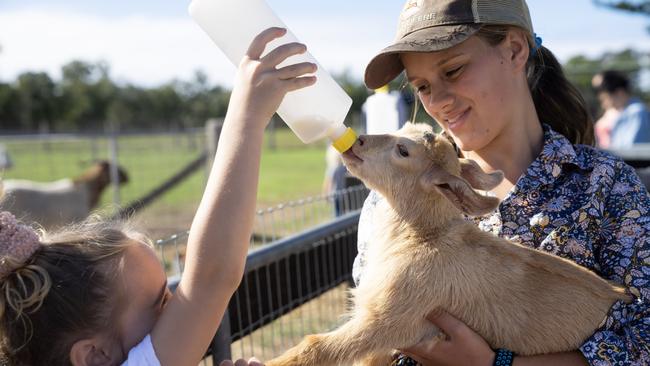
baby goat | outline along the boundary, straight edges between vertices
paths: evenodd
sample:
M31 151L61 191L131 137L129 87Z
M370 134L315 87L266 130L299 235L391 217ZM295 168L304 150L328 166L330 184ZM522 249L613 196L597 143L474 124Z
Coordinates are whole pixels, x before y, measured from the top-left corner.
M622 289L607 282L588 270L570 261L513 243L482 231L461 216L487 214L497 207L498 199L481 195L473 189L490 190L503 180L502 173L486 174L472 161L457 158L453 147L445 138L435 135L429 125L408 124L395 135L361 136L351 150L344 154L344 161L351 173L385 197L384 206L377 209L382 215L374 225L378 230L369 242L366 267L359 287L353 290L354 302L351 319L333 332L310 336L278 358L268 362L267 366L291 365L296 366L348 364L353 361L362 365L389 365L393 349L405 348L432 337L445 337L424 317L431 311L441 309L460 319L477 332L494 348L508 348L521 356L575 350L599 327L613 303L620 299L629 300Z
M63 179L52 182L36 182L25 180L7 180L2 182L4 189L4 196L0 203L0 209L9 211L26 222L34 222L47 229L53 229L69 223L75 222L85 219L98 204L103 191L111 182L110 177L111 163L107 161L99 161L76 178L72 179ZM128 176L122 168L118 167L118 182L122 184L128 182Z

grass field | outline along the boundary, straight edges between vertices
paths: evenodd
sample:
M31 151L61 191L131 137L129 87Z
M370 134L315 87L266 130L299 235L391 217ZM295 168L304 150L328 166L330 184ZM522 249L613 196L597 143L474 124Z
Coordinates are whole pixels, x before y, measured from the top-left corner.
M268 134L262 158L258 196L258 208L265 208L279 203L319 194L321 190L325 166L325 142L305 146L288 129L277 129L273 136ZM119 189L119 203L124 205L142 196L174 174L203 151L205 145L203 133L183 133L176 135L147 135L123 136L118 139L118 160L130 176L130 182ZM77 176L86 169L91 161L109 157L109 142L108 138L49 140L23 140L0 136L0 143L4 144L15 165L0 175L4 179L25 179L37 181L50 181ZM195 173L181 184L168 192L156 202L142 211L137 217L154 237L163 237L168 234L187 229L202 193L207 173L207 167ZM108 211L114 209L112 187L103 193L101 206ZM270 142L274 142L275 148L269 148ZM244 145L241 153L247 153Z

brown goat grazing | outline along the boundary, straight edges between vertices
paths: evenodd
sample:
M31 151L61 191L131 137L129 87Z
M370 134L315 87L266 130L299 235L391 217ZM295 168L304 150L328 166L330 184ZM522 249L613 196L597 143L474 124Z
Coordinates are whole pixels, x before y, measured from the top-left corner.
M7 180L2 182L4 189L4 196L0 202L0 209L9 211L26 222L34 222L47 229L53 229L69 223L80 221L87 217L98 204L103 191L111 182L110 177L111 163L107 161L99 161L76 178L43 183L24 180ZM120 184L128 183L128 176L122 168L118 167L118 180Z
M445 336L424 318L429 312L441 309L460 319L477 332L494 348L507 348L522 356L574 350L599 327L611 305L619 299L629 300L623 289L609 283L588 270L570 261L505 240L480 230L461 214L479 215L491 212L498 204L498 199L481 195L473 189L491 190L503 179L501 172L486 174L472 161L457 158L453 147L445 138L435 135L429 125L408 124L394 135L361 136L349 152L344 153L344 161L351 173L385 197L384 206L375 211L382 213L368 248L364 273L360 286L353 290L354 304L350 320L332 332L310 336L281 356L268 362L267 366L292 365L298 366L348 364L353 361L360 365L389 365L393 349L404 348L436 336L440 339Z

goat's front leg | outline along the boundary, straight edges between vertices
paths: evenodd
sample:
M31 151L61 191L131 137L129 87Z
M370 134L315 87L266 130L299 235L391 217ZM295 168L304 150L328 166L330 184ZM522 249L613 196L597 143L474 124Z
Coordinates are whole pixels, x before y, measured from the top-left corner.
M377 348L377 344L386 337L386 333L381 337L377 331L378 327L364 322L359 319L353 318L334 331L327 333L306 336L299 344L290 349L281 356L266 363L267 366L302 366L335 365L359 358Z
M417 343L424 334L431 333L433 326L423 320L417 324L401 324L389 321L385 321L383 316L369 316L362 318L353 318L339 328L328 333L307 336L303 341L280 356L266 363L267 366L307 366L349 364L356 360L360 361L362 365L377 365L378 360L387 358L378 355L386 355L398 347L405 347ZM364 357L373 355L377 355L362 361Z

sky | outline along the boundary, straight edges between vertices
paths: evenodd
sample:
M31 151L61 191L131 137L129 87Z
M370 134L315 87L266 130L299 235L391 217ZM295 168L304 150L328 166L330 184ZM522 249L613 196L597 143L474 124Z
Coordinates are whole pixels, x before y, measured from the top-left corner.
M90 62L106 61L110 66L111 77L120 83L144 86L156 86L175 80L190 80L198 69L208 74L210 83L231 86L235 68L188 15L189 0L0 0L0 81L9 82L25 71L44 71L58 80L61 66L72 60L82 60ZM399 13L404 0L266 0L293 33L301 40L324 68L331 73L349 72L354 78L361 80L365 66L377 51L390 44L394 36ZM649 18L596 7L591 0L528 0L535 32L543 38L543 43L563 61L577 54L596 56L606 51L616 51L631 47L641 51L650 51Z

